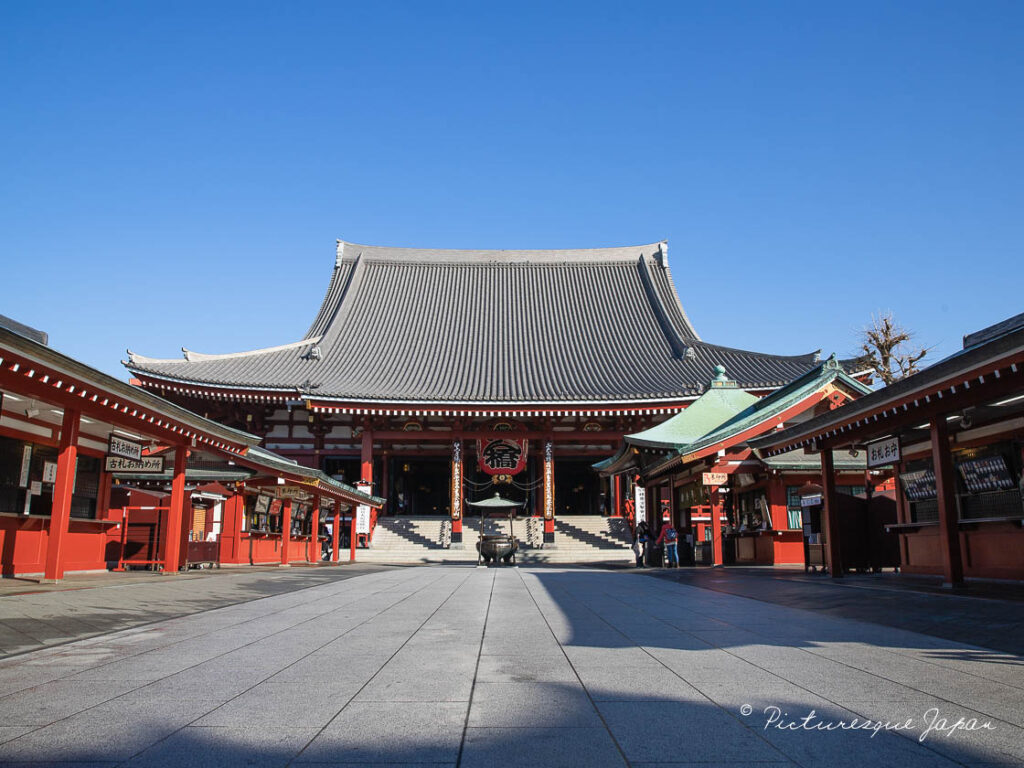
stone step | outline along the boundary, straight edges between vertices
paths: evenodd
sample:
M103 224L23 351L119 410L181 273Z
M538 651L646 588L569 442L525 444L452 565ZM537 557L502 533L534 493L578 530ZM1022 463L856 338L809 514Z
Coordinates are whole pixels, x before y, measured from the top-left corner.
M628 562L632 560L627 527L624 520L597 516L580 516L555 519L555 546L542 547L543 521L537 518L520 518L513 522L513 530L520 543L518 561L523 562L591 563L604 562ZM371 548L358 551L357 558L376 562L477 562L476 544L479 539L480 518L467 518L464 522L462 549L451 549L446 546L450 540L450 520L445 517L385 517L378 521ZM507 519L490 518L485 523L486 533L507 533L510 527Z

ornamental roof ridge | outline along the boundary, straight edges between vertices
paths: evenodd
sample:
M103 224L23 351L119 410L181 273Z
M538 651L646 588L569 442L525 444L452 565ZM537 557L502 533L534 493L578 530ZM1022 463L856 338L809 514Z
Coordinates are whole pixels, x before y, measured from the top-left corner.
M230 353L211 354L195 352L182 346L183 358L162 358L150 357L134 353L131 349L126 350L129 358L128 363L133 364L161 363L159 364L193 362L200 361L230 359L283 351L316 345L323 337L319 336L276 346Z
M769 358L783 360L789 360L805 362L816 365L819 361L814 358L820 355L820 349L813 352L794 355L782 355L778 354L761 352L733 347L729 347L698 339L693 339L688 343L693 346L700 348L709 352L723 352L747 355L756 355L761 358Z
M664 264L667 254L667 240L647 244L589 248L547 249L443 249L369 245L353 243L338 239L336 251L336 267L340 267L343 261L361 258L369 261L419 264L426 263L448 263L464 265L481 264L493 264L510 265L518 264L601 263L631 263L642 257L657 259Z

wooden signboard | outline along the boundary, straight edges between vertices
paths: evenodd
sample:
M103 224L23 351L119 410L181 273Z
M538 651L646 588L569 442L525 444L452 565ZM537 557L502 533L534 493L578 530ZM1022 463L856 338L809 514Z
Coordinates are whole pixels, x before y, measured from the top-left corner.
M900 449L899 437L891 437L867 445L867 467L872 468L891 465L901 460Z
M136 461L142 460L142 444L122 437L113 433L109 434L108 449L108 456L115 457L120 457Z
M451 473L452 477L451 494L451 516L453 520L461 520L463 503L462 492L463 479L462 474L462 445L460 441L454 441L452 445L452 464Z
M137 460L116 456L105 456L104 470L109 473L128 474L147 474L160 473L164 471L164 456L144 456Z
M704 472L702 475L702 483L706 486L718 486L726 484L728 481L728 474L723 472Z

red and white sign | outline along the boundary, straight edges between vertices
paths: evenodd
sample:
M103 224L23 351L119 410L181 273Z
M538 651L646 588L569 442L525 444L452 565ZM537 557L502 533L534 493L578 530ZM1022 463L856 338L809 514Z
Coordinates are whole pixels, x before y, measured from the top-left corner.
M528 440L508 437L477 441L478 461L480 470L489 475L516 475L526 468Z
M356 505L355 530L356 534L370 534L370 523L371 509L369 505L363 504ZM356 484L356 489L365 494L372 494L372 484L365 482L360 482Z
M728 481L728 474L723 472L706 472L702 474L702 483L706 486L718 486L726 484Z

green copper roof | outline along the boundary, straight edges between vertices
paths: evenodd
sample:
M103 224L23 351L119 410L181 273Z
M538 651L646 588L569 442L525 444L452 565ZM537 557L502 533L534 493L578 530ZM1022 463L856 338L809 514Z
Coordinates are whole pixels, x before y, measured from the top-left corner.
M797 449L777 456L767 457L762 457L761 461L767 466L773 469L784 470L805 470L813 472L820 471L821 463L820 454L810 454L802 449ZM838 470L863 472L867 468L865 451L859 451L857 456L852 456L846 451L833 451L833 465Z
M681 441L675 445L673 455L646 470L646 474L658 474L679 461L679 457L694 454L718 443L728 442L735 436L762 425L765 432L773 427L772 420L820 389L837 380L860 394L867 394L871 390L845 373L833 355L814 369L792 381L786 386L761 399L753 398L753 402L738 412L732 414L704 433L691 440ZM711 390L706 394L711 394L716 390Z
M623 441L614 455L592 465L592 469L604 475L611 475L626 471L635 467L638 463L633 453L633 448Z
M872 390L845 373L833 354L825 361L815 368L761 399L757 399L747 408L689 444L679 446L678 450L681 455L694 453L772 420L812 394L837 379L861 394L866 394Z
M757 397L736 387L735 383L726 378L724 367L717 366L709 389L684 410L666 421L651 428L625 437L625 441L629 444L643 447L671 449L693 442L759 401Z

